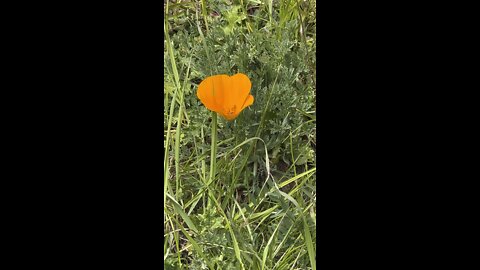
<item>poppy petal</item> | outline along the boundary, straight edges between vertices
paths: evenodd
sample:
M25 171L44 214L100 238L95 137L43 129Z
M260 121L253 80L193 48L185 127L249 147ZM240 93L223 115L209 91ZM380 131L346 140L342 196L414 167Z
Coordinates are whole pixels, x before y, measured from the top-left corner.
M249 95L245 101L243 106L242 107L240 111L249 106L253 104L254 103L254 99L253 95Z
M201 82L198 87L197 94L197 96L207 109L208 109L212 111L218 111L218 106L215 101L213 97L213 95L211 95L212 81L210 78L207 78Z
M222 104L224 99L224 85L223 81L229 77L226 75L217 75L208 77L199 84L197 92L197 96L205 106L210 110L217 112L222 112L223 108Z
M252 84L248 77L245 74L239 73L229 78L231 79L231 94L227 96L225 101L226 105L231 107L236 106L237 110L241 110L242 106L244 103L250 92Z
M220 112L223 111L225 106L224 105L227 94L227 92L230 87L230 77L227 75L216 75L210 77L212 81L212 88L210 89L211 93L214 97L214 99L218 106L219 110L219 111L216 112Z

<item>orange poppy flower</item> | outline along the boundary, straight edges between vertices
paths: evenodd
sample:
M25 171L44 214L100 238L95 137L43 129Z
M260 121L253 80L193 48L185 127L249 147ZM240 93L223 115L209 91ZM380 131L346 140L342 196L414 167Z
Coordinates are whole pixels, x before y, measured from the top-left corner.
M226 119L230 121L236 118L243 109L253 104L254 100L254 96L250 95L251 83L248 77L245 74L239 73L233 76L223 75L216 75L208 77L199 84L197 92L197 96L205 106L208 109L218 113Z

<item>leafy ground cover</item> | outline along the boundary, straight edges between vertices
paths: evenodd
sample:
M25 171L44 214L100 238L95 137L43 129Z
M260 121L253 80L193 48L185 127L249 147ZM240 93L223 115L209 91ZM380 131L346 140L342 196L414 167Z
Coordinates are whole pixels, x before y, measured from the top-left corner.
M315 65L316 37L315 32L316 16L315 1L284 0L276 1L242 0L238 1L221 0L201 1L171 1L164 4L164 50L164 148L164 265L166 269L315 269L316 218L316 118L315 114L316 76ZM254 104L247 108L232 122L219 117L213 122L212 113L203 106L196 95L198 84L206 77L217 74L233 75L239 72L246 74L252 82L251 94L256 98ZM216 146L212 160L212 124L217 124Z

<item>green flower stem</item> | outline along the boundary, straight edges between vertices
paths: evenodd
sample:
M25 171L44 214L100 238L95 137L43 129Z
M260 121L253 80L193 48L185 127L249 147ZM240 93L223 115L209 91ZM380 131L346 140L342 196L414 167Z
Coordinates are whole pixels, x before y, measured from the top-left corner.
M211 152L210 171L209 184L213 183L216 171L216 159L217 139L217 114L216 112L212 112L212 123L211 144ZM210 197L208 197L208 205L209 209L211 204ZM210 193L210 188L209 191Z

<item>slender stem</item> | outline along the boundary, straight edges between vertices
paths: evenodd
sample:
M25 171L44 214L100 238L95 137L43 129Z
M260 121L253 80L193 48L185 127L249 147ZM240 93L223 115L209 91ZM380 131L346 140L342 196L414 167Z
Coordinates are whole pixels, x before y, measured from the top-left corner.
M216 159L217 139L217 114L216 112L212 112L212 125L211 130L212 128L211 139L211 153L210 170L210 174L209 183L212 183L215 176L216 170ZM208 198L208 207L210 207L211 201L210 203L210 198Z
M214 177L215 173L216 165L216 158L217 130L217 114L216 112L212 112L212 125L211 144L211 152L210 181L212 181Z

